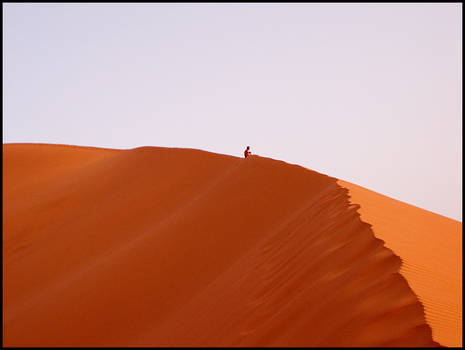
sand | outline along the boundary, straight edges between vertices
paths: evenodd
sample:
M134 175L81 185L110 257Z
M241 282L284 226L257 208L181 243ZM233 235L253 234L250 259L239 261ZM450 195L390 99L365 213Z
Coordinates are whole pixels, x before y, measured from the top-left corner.
M400 272L406 279L410 286L424 306L427 322L432 328L434 340L445 346L462 347L462 223L382 195L359 186L343 181L338 181L340 185L349 189L350 201L361 205L360 212L362 220L371 224L376 237L385 241L386 246L403 259Z
M385 243L365 220L363 209L349 202L349 190L338 183L338 179L295 165L257 156L245 159L192 149L145 147L129 150L120 150L58 145L28 144L3 144L3 316L4 346L439 346L434 321L447 329L446 318L425 316L422 294L416 290L402 264L403 257L388 238ZM426 289L433 305L439 292ZM441 258L449 252L441 250L438 254ZM435 229L443 230L442 220ZM423 240L415 245L430 244Z

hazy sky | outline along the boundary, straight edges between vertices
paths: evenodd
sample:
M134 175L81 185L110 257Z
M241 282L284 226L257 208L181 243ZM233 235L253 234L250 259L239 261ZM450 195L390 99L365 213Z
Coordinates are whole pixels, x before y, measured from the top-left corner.
M293 163L351 182L414 205L462 221L462 7L461 3L427 4L225 4L120 4L61 4L3 3L3 143L30 142L69 144L123 149L144 146L185 147L239 156L248 144L253 153Z

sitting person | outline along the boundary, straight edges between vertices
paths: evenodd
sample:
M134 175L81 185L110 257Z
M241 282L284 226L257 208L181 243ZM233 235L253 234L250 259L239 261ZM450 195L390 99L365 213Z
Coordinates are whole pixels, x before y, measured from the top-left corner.
M246 150L244 152L244 156L246 159L249 155L253 154L249 151L250 147L251 146L247 146Z

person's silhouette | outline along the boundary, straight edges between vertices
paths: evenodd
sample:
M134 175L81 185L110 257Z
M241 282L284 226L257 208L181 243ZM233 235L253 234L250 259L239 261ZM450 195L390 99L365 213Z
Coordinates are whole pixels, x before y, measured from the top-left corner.
M250 150L249 152L250 146L247 146L246 150L244 152L244 157L247 158L250 154L251 156L251 154Z

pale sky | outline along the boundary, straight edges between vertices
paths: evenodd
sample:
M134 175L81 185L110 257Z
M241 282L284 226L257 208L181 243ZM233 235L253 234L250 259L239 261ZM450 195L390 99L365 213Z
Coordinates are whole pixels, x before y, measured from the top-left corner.
M194 148L241 157L246 145L250 145L252 153L292 163L357 184L401 201L462 221L462 3L317 4L201 4L163 4L3 3L3 143L51 143L124 149L146 146Z

